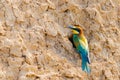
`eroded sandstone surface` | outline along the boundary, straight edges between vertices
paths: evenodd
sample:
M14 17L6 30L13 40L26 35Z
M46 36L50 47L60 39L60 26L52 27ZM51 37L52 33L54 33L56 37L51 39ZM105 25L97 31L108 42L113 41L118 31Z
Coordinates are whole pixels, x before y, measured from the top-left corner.
M120 0L0 0L0 80L120 80ZM91 62L90 66L92 71L91 70L91 74L87 75L86 73L81 70L81 59L79 55L78 55L73 47L72 43L70 42L69 37L71 34L70 30L64 27L70 25L76 25L74 24L80 25L84 28L84 32L88 40L89 44Z

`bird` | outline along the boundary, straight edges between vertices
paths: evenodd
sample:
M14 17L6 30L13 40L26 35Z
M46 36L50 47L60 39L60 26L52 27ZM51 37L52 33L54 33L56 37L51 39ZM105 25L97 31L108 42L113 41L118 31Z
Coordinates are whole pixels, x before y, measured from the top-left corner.
M91 71L91 70L88 64L92 63L90 62L89 53L89 49L87 40L83 32L83 28L78 25L71 25L67 27L70 28L72 30L72 34L73 44L74 44L77 51L80 55L82 60L81 66L83 71L86 71L84 72L90 73Z

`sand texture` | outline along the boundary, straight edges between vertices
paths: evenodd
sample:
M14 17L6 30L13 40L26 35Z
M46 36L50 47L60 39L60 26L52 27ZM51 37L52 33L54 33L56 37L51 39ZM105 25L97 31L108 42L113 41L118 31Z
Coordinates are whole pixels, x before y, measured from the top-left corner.
M120 80L120 0L0 0L0 80ZM82 71L81 66L81 57L77 53L75 49L69 39L71 33L70 29L64 27L70 25L81 25L84 29L84 33L87 39L88 39L90 55L91 62L90 66L91 68L91 72L89 75Z

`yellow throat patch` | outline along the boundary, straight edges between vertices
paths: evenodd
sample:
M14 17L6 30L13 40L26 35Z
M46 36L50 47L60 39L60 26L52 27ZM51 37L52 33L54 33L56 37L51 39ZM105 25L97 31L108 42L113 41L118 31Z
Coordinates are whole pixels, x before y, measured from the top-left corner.
M75 30L72 30L72 33L75 34L79 34L79 32Z

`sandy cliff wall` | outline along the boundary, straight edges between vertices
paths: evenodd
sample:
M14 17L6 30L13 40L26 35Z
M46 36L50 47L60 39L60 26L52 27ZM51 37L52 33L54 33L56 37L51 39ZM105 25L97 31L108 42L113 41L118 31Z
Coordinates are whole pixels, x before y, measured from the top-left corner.
M0 80L120 80L120 0L0 0ZM85 30L84 32L89 42L91 64L90 66L92 71L90 75L87 74L81 70L81 60L79 56L76 52L68 38L71 33L69 29L63 27L71 24L75 25L73 24L82 25Z

